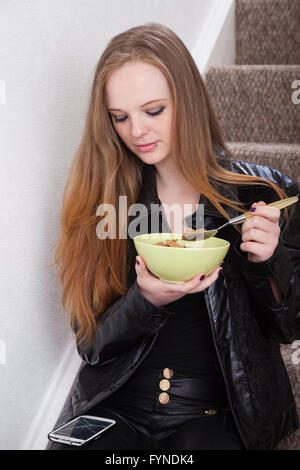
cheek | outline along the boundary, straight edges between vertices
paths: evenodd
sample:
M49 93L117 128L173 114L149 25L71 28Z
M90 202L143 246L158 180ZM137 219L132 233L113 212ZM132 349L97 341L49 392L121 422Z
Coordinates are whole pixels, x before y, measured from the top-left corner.
M128 140L128 132L126 132L126 130L125 126L114 126L115 130L119 137L125 142Z
M172 122L173 122L172 114L167 114L169 115L165 117L163 124L161 128L163 128L166 135L168 135L170 138L173 128Z

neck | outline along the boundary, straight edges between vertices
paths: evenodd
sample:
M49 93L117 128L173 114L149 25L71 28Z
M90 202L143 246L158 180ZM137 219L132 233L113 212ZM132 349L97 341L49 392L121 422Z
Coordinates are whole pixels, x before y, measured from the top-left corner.
M188 193L195 191L188 183L178 172L173 162L169 162L163 165L164 162L161 162L157 165L155 165L156 171L156 181L158 194L160 192L169 193L176 192L177 194Z

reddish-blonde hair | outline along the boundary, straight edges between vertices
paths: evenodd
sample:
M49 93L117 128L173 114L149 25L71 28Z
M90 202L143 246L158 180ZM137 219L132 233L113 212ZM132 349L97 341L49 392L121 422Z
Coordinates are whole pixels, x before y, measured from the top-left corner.
M153 64L161 70L169 83L174 105L174 158L178 171L186 181L209 199L214 206L226 217L225 205L241 210L239 203L233 202L217 191L214 183L231 185L260 184L271 186L280 198L285 195L275 184L257 177L233 173L223 168L217 161L215 149L223 150L230 155L225 143L204 83L192 57L188 50L176 34L165 26L151 23L131 29L114 37L109 43L100 58L95 71L83 136L70 168L63 196L61 218L61 232L56 248L54 265L58 264L58 279L62 286L62 304L69 315L71 327L76 330L76 336L79 343L84 340L88 344L93 341L96 330L96 319L111 303L127 293L126 281L128 272L127 259L127 239L99 239L96 234L96 226L100 219L96 214L97 207L103 203L113 204L118 211L118 195L127 195L128 207L136 202L142 183L142 162L122 142L115 130L105 104L105 86L110 73L127 61L138 60Z

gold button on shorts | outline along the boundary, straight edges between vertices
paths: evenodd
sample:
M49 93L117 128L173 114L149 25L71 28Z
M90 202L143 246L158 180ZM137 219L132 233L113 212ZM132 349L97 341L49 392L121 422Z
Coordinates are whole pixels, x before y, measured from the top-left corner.
M170 388L170 384L169 380L165 379L162 379L159 384L160 389L164 391L166 391Z
M161 404L165 404L168 403L169 399L169 395L165 392L162 392L159 396L159 401Z
M170 379L173 375L174 374L173 370L169 369L170 368L166 368L163 370L163 374L166 379Z

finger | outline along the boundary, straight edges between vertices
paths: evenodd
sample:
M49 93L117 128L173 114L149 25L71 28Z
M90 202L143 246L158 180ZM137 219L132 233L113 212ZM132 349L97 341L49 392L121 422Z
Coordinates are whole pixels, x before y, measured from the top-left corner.
M252 204L252 208L254 206L263 206L267 204L263 201L258 201L260 202L256 202Z
M186 283L187 287L188 287L189 283L192 287L198 287L200 282L201 284L201 285L205 286L210 284L212 279L215 280L222 271L222 269L221 265L218 265L210 274L206 275L203 273L199 275L196 276L193 280Z
M197 287L203 282L206 277L204 273L199 273L201 274L197 274L194 278L181 284L169 283L169 287L170 291L178 292L186 294L193 290L196 286Z
M261 259L261 260L268 259L271 257L274 251L274 246L264 244L251 241L250 241L243 243L239 246L241 250L252 254L255 255Z
M274 207L265 205L266 206L259 205L255 205L250 209L254 209L250 212L258 216L260 216L265 218L269 220L274 223L278 222L280 217L280 210Z
M135 268L137 272L142 272L144 268L145 264L142 258L140 257L136 257L136 259Z
M275 227L273 231L274 232L266 232L262 230L254 228L251 228L247 230L242 232L242 242L254 241L258 243L267 244L274 244L278 239L278 234L276 230L275 232Z
M173 291L179 293L187 294L194 290L194 289L199 287L199 285L203 283L207 276L203 273L199 273L201 274L197 274L194 278L181 284L169 283L169 292Z
M148 269L142 257L138 256L136 258L135 269L138 277L140 278L144 277L151 278L156 278L154 279L158 278L152 274Z
M246 232L248 230L255 228L263 231L268 233L270 232L274 232L276 226L277 228L278 224L278 223L275 224L268 219L264 217L258 216L253 216L245 221L242 225L242 233Z
M219 265L213 272L206 276L203 280L198 282L188 293L197 293L202 291L206 289L216 281L222 272L222 269Z
M206 288L214 282L219 276L222 273L223 269L221 266L219 266L213 270L210 274L206 276L202 282L202 285L204 289Z
M213 270L210 274L206 276L206 280L207 278L208 280L213 277L216 275L214 274L218 274L218 275L223 271L223 267L222 267L224 263L223 261L222 263Z

